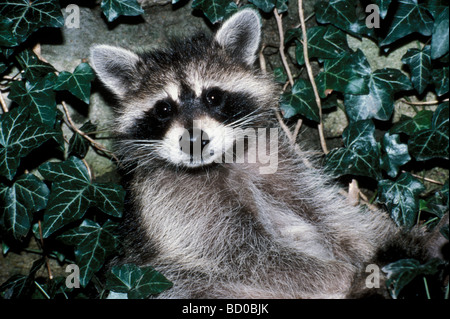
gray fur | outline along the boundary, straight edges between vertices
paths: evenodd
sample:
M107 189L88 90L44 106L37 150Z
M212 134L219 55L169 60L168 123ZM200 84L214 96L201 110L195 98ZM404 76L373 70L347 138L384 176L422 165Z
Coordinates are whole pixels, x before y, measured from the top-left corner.
M190 40L155 53L128 53L132 61L124 61L124 49L115 50L105 46L97 46L92 49L91 60L100 78L118 97L119 105L116 124L118 136L117 152L122 157L122 167L130 180L128 185L129 205L124 226L124 254L116 263L134 262L140 265L151 265L175 283L174 287L161 294L160 298L331 298L360 297L372 292L364 287L364 270L369 263L378 263L377 256L382 252L384 257L392 247L401 246L405 256L428 258L420 246L424 238L419 228L404 236L384 212L367 210L351 205L339 195L339 190L328 181L330 177L304 163L313 162L305 151L299 155L281 133L278 143L278 169L274 174L264 175L259 173L260 164L225 163L190 169L182 165L175 165L161 153L166 145L159 140L138 140L130 135L138 120L161 98L171 98L179 102L181 115L172 124L168 132L185 117L181 86L186 85L197 94L192 103L198 103L200 93L209 86L219 86L246 96L258 106L248 117L233 124L238 127L277 127L272 111L277 104L278 90L267 76L253 69L251 65L255 60L260 34L260 21L253 10L243 10L234 16L218 31L215 40ZM205 130L215 121L204 121ZM386 291L379 289L376 293L385 295ZM256 151L249 146L247 152Z

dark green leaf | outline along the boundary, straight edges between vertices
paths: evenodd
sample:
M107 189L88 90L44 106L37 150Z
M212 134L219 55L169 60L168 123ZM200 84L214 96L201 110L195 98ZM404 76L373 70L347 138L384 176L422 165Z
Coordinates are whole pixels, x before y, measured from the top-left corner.
M118 240L115 234L116 224L108 220L102 227L99 224L88 219L85 219L79 227L68 231L58 237L62 241L67 244L76 245L75 254L77 264L80 269L80 284L84 287L88 284L93 274L99 270L103 265L107 256L114 252L118 244Z
M397 9L387 34L383 41L381 41L380 45L384 46L392 43L412 33L417 32L425 36L429 36L432 34L433 26L433 20L431 15L427 8L422 5L417 3L417 0L399 0Z
M37 78L42 77L46 75L51 72L55 72L54 67L47 63L42 61L37 57L35 53L30 50L26 50L19 53L16 58L19 63L24 71L24 76L27 80L32 81L37 80Z
M408 145L410 153L417 161L424 161L433 158L448 158L449 154L449 103L446 102L439 105L433 115L430 129L426 129L418 132L409 140Z
M387 172L389 176L395 178L398 173L399 167L405 164L411 160L408 152L408 148L406 144L401 144L399 140L399 135L395 134L390 136L388 132L383 136L383 141L382 145L385 152L381 159L381 168Z
M449 52L449 7L447 6L436 18L434 24L431 43L431 58L436 59L440 57Z
M0 123L0 174L11 180L14 176L19 165L20 159L28 154L34 149L38 147L51 138L59 139L60 133L38 123L29 118L28 110L21 108L15 108L1 116Z
M371 71L370 66L361 50L359 50L352 54L344 53L338 58L325 60L324 65L324 71L318 74L316 81L320 96L324 98L328 94L324 93L328 90L332 90L344 93L355 94L368 94L369 92L368 84Z
M26 40L30 34L42 27L61 27L64 25L64 21L59 4L59 1L55 0L0 0L0 15L4 21L4 17L12 21L10 29L18 44Z
M72 136L69 142L69 155L74 155L80 158L84 158L89 150L90 142L88 141L82 136L79 133L75 132ZM96 129L96 125L92 124L89 120L81 128L80 126L80 130L86 133L94 132Z
M374 0L375 4L378 5L379 9L379 13L381 18L383 19L386 17L391 0Z
M346 111L350 121L355 121L375 118L383 121L389 120L394 110L394 94L399 91L413 89L409 80L401 71L395 69L382 69L374 72L369 75L369 80L368 84L369 90L369 94L365 95L359 95L345 94L345 103Z
M287 11L288 9L288 0L276 0L276 7L279 13L283 13Z
M285 93L281 96L280 107L282 111L285 118L291 117L297 114L300 114L313 121L319 122L319 110L316 104L313 90L310 82L300 78L295 81L295 82L291 92Z
M274 80L278 83L285 84L287 80L287 76L285 72L283 67L278 67L273 70L274 74Z
M349 51L345 33L329 24L328 26L319 26L308 29L307 33L308 43L308 50L309 58L330 59L338 58L342 54ZM301 42L297 42L296 51L296 55L297 61L300 65L304 65L303 46Z
M27 276L23 275L16 275L12 277L0 286L0 292L3 292L2 297L5 299L29 299L33 293L35 289L34 280L37 272L45 263L45 259L41 257L41 259L34 261L30 270Z
M422 50L418 49L409 49L406 54L402 58L402 62L408 65L411 73L411 80L415 89L417 90L419 94L422 94L430 82L431 78L432 66L430 52L430 46L425 46Z
M278 1L276 0L248 0L252 3L257 7L263 11L267 13L270 13L275 7Z
M410 136L414 135L416 132L427 129L431 129L431 121L433 116L433 112L429 110L422 110L415 115L414 118L405 115L401 115L399 122L394 125L390 130L391 133L404 133Z
M17 41L12 32L13 21L10 19L6 17L2 17L1 19L0 17L0 46L14 46L18 44Z
M44 78L40 78L34 81L15 81L10 87L10 92L8 98L16 102L23 107L29 109L31 118L38 122L42 123L49 127L53 127L56 120L56 106L55 95L53 88L56 78L56 74L50 73Z
M419 194L425 190L423 184L408 173L402 173L396 181L386 180L380 180L378 183L379 201L385 204L391 217L393 218L397 225L406 227L407 228L411 228L415 224L418 211L419 211Z
M43 238L47 237L68 223L81 219L89 207L93 206L97 207L107 214L120 218L123 206L124 191L119 185L109 184L91 183L88 170L82 161L75 157L70 157L67 161L58 163L52 163L48 162L44 164L39 168L39 172L48 180L53 182L52 189L43 222Z
M91 81L95 78L95 74L91 67L90 67L88 63L82 63L78 65L72 74L68 72L64 71L60 73L56 82L54 90L68 90L75 96L87 104L89 104L90 91L91 87Z
M33 174L26 174L17 179L11 188L0 184L0 197L2 200L3 204L4 214L4 225L9 233L13 235L15 239L20 239L28 234L31 224L33 213L45 208L48 200L49 191L46 185Z
M402 289L416 277L420 275L432 275L436 273L439 267L443 262L437 259L433 259L429 261L425 264L421 265L419 261L414 259L402 259L383 267L382 269L387 275L388 280L386 284L390 289L391 294L394 299L397 299Z
M166 278L151 267L144 267L140 268L133 264L125 264L125 265L113 267L107 278L106 288L113 291L123 293L127 293L129 299L143 299L147 298L151 295L160 293L165 290L171 287L172 283L166 279Z
M108 21L111 22L118 18L120 15L127 16L137 16L145 13L136 0L102 0L101 4L101 8Z
M449 184L448 179L441 189L437 191L434 195L430 197L425 200L421 200L421 209L430 213L440 218L446 213L448 212L449 208L448 203L449 205Z
M354 35L358 36L366 31L366 27L363 21L358 20L356 13L356 2L353 0L331 0L329 1L320 1L316 3L315 8L315 12L317 21L322 24L326 24L330 23L339 28Z
M427 0L426 3L427 8L435 19L437 18L437 16L449 6L448 0Z
M375 126L371 120L365 120L352 123L343 131L344 148L332 149L326 158L326 168L337 175L342 175L349 174L367 176L374 178L379 178L381 175L379 164L379 152L377 143L374 137Z
M443 67L439 69L433 69L432 74L433 84L434 82L435 87L436 95L441 96L449 92L449 67L447 66L448 67Z
M201 10L213 25L214 24L223 20L226 14L226 10L231 0L194 0L192 3L192 8Z

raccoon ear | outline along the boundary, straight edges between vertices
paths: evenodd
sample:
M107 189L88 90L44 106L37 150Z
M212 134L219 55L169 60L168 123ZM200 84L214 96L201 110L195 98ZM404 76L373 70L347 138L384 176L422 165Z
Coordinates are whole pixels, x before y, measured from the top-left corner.
M244 9L235 14L225 21L221 27L217 32L215 38L218 43L226 50L234 56L242 59L246 64L251 65L255 62L260 41L261 35L261 24L259 15L255 10L249 9Z
M132 83L136 73L136 66L139 60L138 55L131 51L122 48L105 45L96 45L90 48L90 61L100 80L114 93L119 97L123 97Z

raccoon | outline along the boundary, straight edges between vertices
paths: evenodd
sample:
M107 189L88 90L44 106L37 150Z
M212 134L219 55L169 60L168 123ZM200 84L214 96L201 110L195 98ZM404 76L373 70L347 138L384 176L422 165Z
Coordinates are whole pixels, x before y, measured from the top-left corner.
M213 37L199 34L191 38L172 41L169 47L148 52L133 52L127 49L103 45L92 46L90 60L100 80L117 98L117 113L114 130L117 136L116 150L121 162L120 166L127 178L128 208L124 215L124 254L115 259L114 264L136 263L141 266L151 265L173 282L173 287L160 294L159 298L346 298L360 297L370 292L364 284L366 266L373 263L381 267L386 263L408 255L423 260L428 258L426 236L419 228L407 233L402 232L384 212L368 210L350 205L325 173L311 166L312 159L307 153L294 148L278 126L274 112L278 103L279 89L270 77L254 67L261 39L261 23L258 13L251 9L243 9L226 20ZM377 294L386 296L387 292L380 288Z

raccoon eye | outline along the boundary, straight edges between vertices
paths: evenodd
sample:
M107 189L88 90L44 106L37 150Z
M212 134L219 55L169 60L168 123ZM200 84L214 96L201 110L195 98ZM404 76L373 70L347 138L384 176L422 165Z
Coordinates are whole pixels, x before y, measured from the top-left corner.
M158 101L154 106L154 110L155 114L160 120L164 120L167 119L173 115L175 111L175 108L170 102L162 100L163 101Z
M205 98L207 105L211 106L212 107L216 107L221 105L224 98L224 92L218 88L210 88L206 93Z

